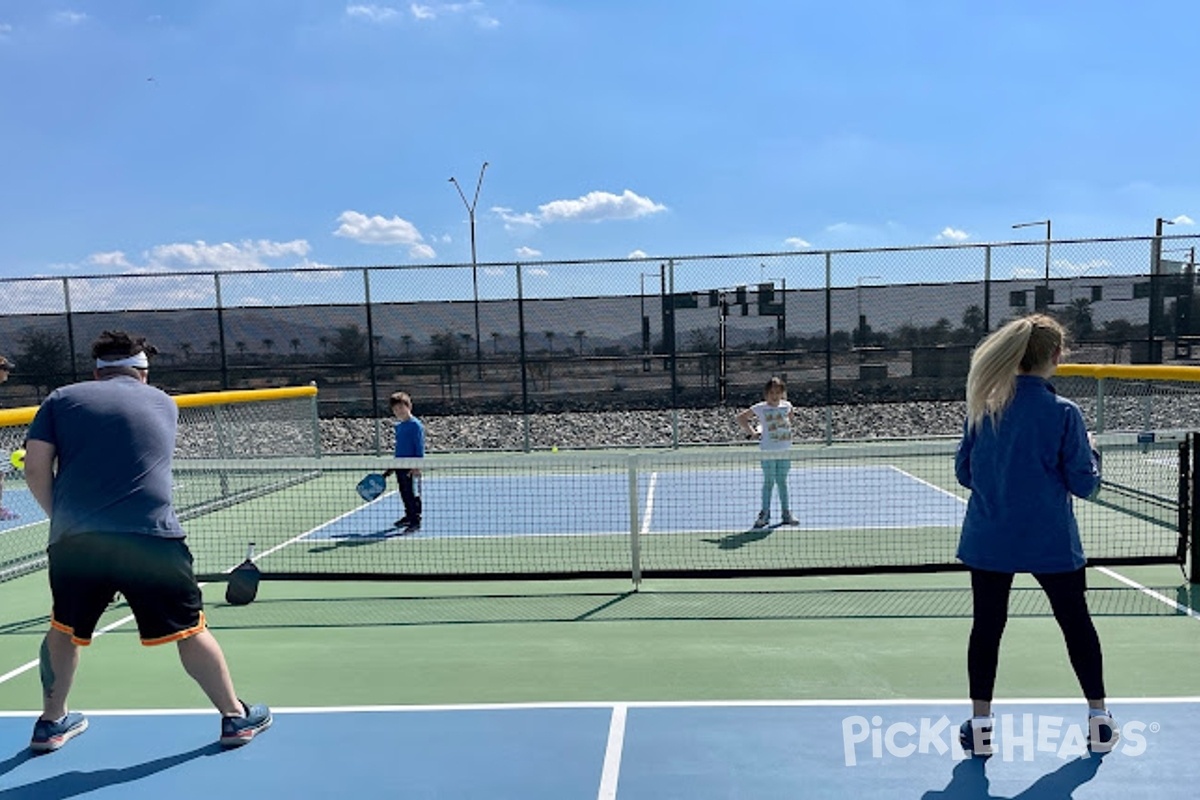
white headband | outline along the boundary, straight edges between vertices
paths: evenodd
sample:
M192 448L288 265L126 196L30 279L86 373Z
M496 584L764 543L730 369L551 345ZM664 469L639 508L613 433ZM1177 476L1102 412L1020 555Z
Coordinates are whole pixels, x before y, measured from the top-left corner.
M148 369L149 363L147 356L143 351L137 354L113 360L109 360L98 358L96 360L96 369L110 368L129 367L143 369Z

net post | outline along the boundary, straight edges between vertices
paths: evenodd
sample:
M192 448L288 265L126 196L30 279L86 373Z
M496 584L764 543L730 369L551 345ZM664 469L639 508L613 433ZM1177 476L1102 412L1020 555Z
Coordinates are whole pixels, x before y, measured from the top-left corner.
M639 457L635 454L628 457L628 480L630 523L630 541L631 575L632 581L635 587L639 587L642 580L640 558L640 512L638 498Z
M1190 519L1184 529L1190 539L1190 564L1189 581L1193 584L1200 584L1200 546L1197 541L1197 535L1200 530L1200 520L1194 512L1200 499L1200 488L1196 481L1196 470L1200 456L1197 452L1197 442L1200 438L1200 434L1193 432L1187 438L1191 466L1188 483L1181 491L1181 496L1186 493L1190 493L1191 512Z
M313 436L313 455L318 458L322 456L321 449L321 440L318 395L315 392L311 397L310 407L311 417L310 417ZM317 385L316 381L312 381L309 385L316 389Z
M1177 476L1178 490L1178 502L1177 517L1178 536L1177 561L1183 569L1187 561L1190 535L1191 517L1191 502L1193 490L1191 476L1193 434L1188 434L1178 445L1178 472Z

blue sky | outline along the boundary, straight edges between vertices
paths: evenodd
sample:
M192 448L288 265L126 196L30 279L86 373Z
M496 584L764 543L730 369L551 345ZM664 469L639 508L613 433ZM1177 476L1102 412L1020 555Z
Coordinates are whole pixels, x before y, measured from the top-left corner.
M479 261L545 260L1038 239L1042 229L1012 230L1012 223L1052 218L1055 238L1151 234L1156 216L1178 220L1173 233L1200 233L1199 105L1195 99L1194 32L1200 28L1200 5L1189 0L1128 3L1121 0L866 0L856 3L791 1L481 0L460 3L302 0L65 0L0 2L0 277L159 270L470 262L468 214L449 177L456 176L470 201L483 162L488 162L476 211Z

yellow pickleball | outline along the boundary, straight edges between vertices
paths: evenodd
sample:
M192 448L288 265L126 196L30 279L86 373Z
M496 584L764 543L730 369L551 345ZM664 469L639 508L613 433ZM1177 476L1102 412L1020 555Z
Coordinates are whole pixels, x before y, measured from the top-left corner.
M10 457L10 462L12 466L18 470L23 470L25 462L26 453L25 449L18 449L13 451Z

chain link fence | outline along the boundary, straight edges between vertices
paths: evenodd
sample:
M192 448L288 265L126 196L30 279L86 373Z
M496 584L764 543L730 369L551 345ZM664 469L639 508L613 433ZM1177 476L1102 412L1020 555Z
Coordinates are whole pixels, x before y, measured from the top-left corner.
M1155 237L639 259L77 276L3 280L0 350L19 366L0 390L0 406L35 405L53 387L90 377L89 343L104 329L119 328L145 335L160 348L152 380L171 393L318 383L322 418L387 416L387 395L400 387L420 398L423 413L531 414L582 410L711 408L752 403L769 375L785 375L793 404L813 407L961 398L971 348L987 333L1013 317L1042 309L1063 321L1073 334L1073 361L1085 363L1195 363L1200 324L1194 277L1197 236Z

